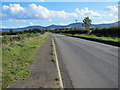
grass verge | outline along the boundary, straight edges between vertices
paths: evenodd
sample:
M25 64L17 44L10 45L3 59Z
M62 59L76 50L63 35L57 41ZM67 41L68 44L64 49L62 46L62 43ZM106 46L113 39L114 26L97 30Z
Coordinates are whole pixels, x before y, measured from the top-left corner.
M48 34L43 34L45 35L41 35L27 39L21 42L22 41L14 43L13 43L9 45L6 45L2 47L2 71L3 69L2 76L2 88L5 88L11 85L14 81L19 80L25 80L26 77L30 75L30 71L29 73L26 69L27 65L28 66L36 61L34 58L35 54L36 54L38 49L42 46L47 39L48 38Z
M82 35L74 34L76 35L68 34L63 34L66 35L71 36L80 37L89 38L97 40L109 41L116 42L120 42L120 38L116 38L106 37L100 37L89 35Z

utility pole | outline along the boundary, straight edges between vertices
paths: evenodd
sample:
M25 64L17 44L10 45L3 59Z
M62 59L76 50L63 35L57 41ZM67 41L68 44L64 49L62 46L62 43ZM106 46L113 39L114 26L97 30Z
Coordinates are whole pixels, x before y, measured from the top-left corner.
M76 20L76 24L78 20L76 18L75 22Z

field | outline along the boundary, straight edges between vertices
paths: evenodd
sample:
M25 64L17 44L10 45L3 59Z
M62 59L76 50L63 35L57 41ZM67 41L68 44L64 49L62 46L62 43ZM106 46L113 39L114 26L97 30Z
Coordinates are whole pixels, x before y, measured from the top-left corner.
M27 67L36 61L34 58L35 54L36 54L38 49L42 46L47 39L48 38L48 34L42 34L44 35L36 34L31 34L27 35L25 34L20 36L17 35L15 36L4 36L2 42L3 40L2 55L2 68L3 72L2 73L3 75L2 80L3 78L2 87L4 88L9 87L13 82L17 80L21 80L24 81L26 77L30 75L30 72L27 71L26 68ZM19 37L20 37L22 38L20 39ZM13 38L14 37L14 40ZM10 39L11 38L13 39Z

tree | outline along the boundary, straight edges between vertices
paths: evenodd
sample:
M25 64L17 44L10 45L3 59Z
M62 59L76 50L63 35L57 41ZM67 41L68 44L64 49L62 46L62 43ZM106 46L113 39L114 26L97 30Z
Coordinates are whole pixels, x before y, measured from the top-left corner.
M83 21L83 26L87 29L89 29L92 24L91 25L92 20L88 17L86 17Z
M12 29L10 29L9 32L11 34L15 31Z

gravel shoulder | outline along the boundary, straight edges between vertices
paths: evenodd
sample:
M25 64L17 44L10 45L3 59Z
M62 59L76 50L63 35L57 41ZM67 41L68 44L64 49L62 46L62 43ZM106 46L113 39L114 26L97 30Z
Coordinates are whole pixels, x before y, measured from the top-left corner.
M48 40L45 43L38 51L38 52L35 57L35 58L37 61L33 64L28 67L27 70L31 72L31 75L24 81L23 82L19 81L14 82L9 88L55 88L59 86L57 86L58 82L55 80L58 78L57 75L57 71L55 63L53 61L52 46L52 36L49 36Z

